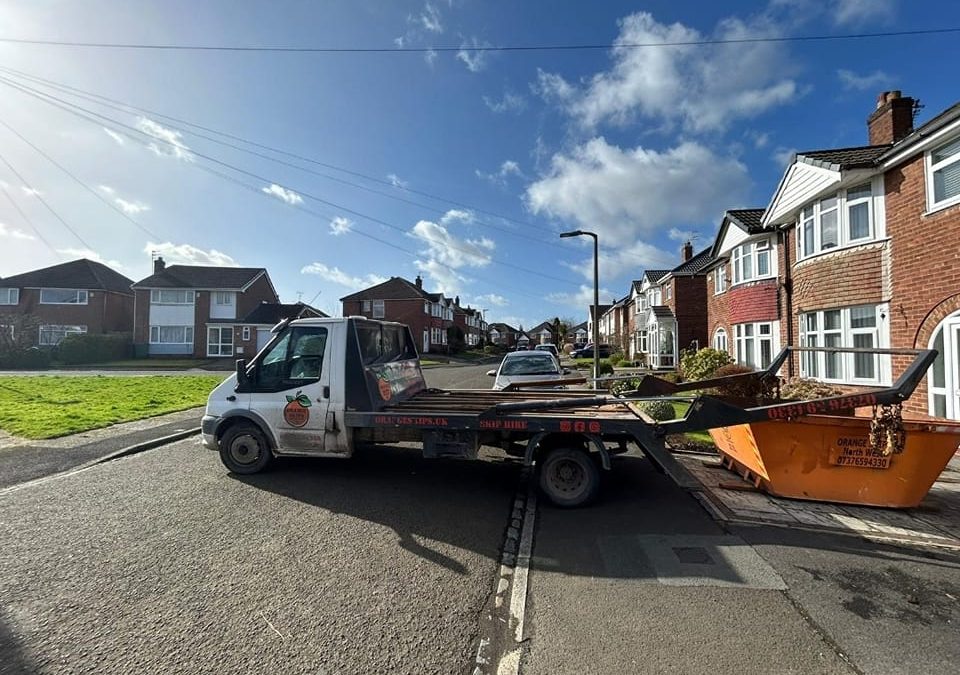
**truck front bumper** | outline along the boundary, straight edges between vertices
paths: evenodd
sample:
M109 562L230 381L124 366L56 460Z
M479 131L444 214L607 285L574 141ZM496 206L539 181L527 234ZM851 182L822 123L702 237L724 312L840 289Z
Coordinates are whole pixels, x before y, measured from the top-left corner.
M214 450L218 450L219 448L216 436L216 430L221 420L220 416L203 415L201 422L202 442L205 447Z

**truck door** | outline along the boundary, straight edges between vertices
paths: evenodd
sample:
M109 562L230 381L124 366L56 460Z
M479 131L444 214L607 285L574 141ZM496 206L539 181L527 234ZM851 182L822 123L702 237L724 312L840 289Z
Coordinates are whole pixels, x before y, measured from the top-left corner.
M327 347L328 328L319 326L295 326L288 329L285 335L266 351L256 364L251 380L250 410L260 414L270 425L280 452L303 454L323 453L325 443L325 426L329 402L330 364L330 351Z

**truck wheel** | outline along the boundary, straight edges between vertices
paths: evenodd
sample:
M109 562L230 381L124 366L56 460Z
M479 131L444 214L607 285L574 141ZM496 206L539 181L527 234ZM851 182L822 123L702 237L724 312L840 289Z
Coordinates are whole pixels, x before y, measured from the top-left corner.
M539 474L539 484L542 491L555 505L567 508L575 507L587 504L594 500L599 492L600 482L599 470L586 451L568 448L559 448L550 452L542 463Z
M233 473L242 474L253 474L261 471L267 467L272 459L272 453L268 442L262 431L257 427L248 423L242 423L229 427L221 438L219 445L219 452L222 463Z

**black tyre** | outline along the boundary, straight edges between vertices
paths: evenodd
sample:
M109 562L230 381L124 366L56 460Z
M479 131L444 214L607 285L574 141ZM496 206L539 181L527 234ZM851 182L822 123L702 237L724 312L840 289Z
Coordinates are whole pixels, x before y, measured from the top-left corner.
M222 463L233 473L242 474L253 474L264 470L270 463L273 457L269 443L263 432L255 425L248 423L240 423L228 428L221 438L219 445L219 452Z
M597 497L600 487L600 472L595 463L586 451L568 448L558 448L549 452L540 465L539 476L540 489L551 502L559 507L570 508L589 504Z

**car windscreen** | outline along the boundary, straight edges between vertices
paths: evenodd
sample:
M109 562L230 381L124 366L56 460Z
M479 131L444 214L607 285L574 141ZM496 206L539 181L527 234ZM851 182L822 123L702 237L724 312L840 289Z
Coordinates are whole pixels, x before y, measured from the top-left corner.
M501 368L500 374L505 376L528 375L555 375L559 373L557 365L553 357L548 353L541 355L532 355L521 358L507 359L503 364Z

